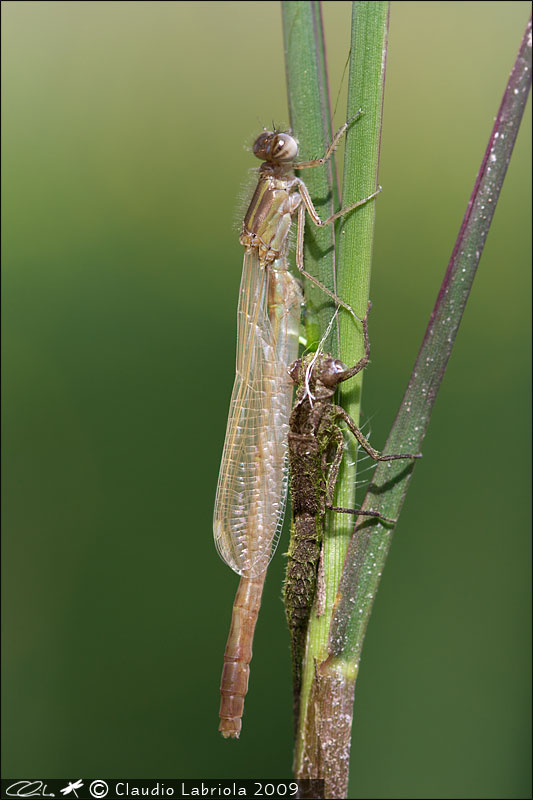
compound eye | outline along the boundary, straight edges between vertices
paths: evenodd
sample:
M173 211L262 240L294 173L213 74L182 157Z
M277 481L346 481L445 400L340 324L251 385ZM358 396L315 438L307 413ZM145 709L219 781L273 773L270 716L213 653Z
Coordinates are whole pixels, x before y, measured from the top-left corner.
M269 160L272 141L274 134L268 131L265 131L259 135L255 141L253 147L253 152L256 157L262 160Z
M276 136L275 140L273 143L271 156L273 160L280 161L290 161L294 160L298 152L298 146L296 140L289 134L281 133Z

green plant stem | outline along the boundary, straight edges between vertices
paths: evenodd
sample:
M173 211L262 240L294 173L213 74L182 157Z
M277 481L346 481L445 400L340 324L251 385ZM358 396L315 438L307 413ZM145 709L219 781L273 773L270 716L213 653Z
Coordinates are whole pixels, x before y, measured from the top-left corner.
M332 138L331 115L326 64L325 45L320 1L282 0L282 15L288 97L291 128L299 143L299 159L304 160L323 156ZM304 243L304 261L307 270L332 291L336 293L335 260L335 232L333 226L318 228L307 219ZM325 219L339 209L339 196L334 156L322 166L307 170L302 174L319 215ZM317 343L326 328L334 310L334 305L325 293L305 279L306 317L306 331L308 344ZM338 351L338 337L332 336L327 346L334 351Z
M337 521L325 535L321 590L311 618L302 694L300 725L296 746L295 769L297 777L316 777L325 779L324 797L342 797L346 795L354 688L365 631L394 529L371 519L359 523L348 548ZM503 99L447 271L403 401L385 448L388 452L419 451L471 287L515 141L531 83L531 24L530 20ZM344 204L372 190L376 179L386 43L385 3L355 3L350 80L350 112L363 105L371 133L355 126L347 142ZM369 205L366 215L360 211L340 224L337 238L339 293L362 316L368 294L372 236L373 210ZM414 467L398 461L379 465L362 507L397 519ZM351 362L357 358L360 346L358 334L350 331L350 320L341 319L342 355ZM378 40L371 33L379 18L379 6L383 23L379 70L372 72L369 42ZM343 402L357 420L360 385ZM331 604L331 590L338 583L339 561L347 553L333 611ZM344 483L336 502L349 507ZM286 33L286 46L289 51L290 36ZM289 4L301 8L307 3ZM353 90L358 98L353 104ZM365 141L373 144L365 149Z
M346 552L353 529L353 519L330 513L324 534L318 592L308 631L308 644L303 666L303 677L295 758L295 774L299 777L324 778L326 797L340 797L346 786L348 774L349 740L351 725L351 701L345 706L342 714L329 707L329 697L318 695L315 667L327 658L330 620ZM388 19L388 2L357 2L353 8L348 109L348 119L354 116L361 107L364 115L350 127L346 139L343 205L347 205L372 193L376 189ZM336 291L363 317L368 302L374 221L374 201L341 219L337 233L337 272L339 283ZM341 339L341 355L347 363L353 364L363 353L361 329L348 314L342 312L340 321ZM345 459L345 467L339 485L336 502L347 507L354 506L355 466L355 457ZM359 375L353 386L342 398L352 416L357 420L359 415L361 383ZM328 303L326 323L330 320L331 310ZM331 725L322 724L330 719ZM298 8L308 4L298 3Z

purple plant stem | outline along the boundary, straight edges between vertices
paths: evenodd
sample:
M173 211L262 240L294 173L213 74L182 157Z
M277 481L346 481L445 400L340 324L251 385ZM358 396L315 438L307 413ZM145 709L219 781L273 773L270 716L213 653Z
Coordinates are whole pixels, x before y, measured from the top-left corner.
M438 296L402 402L384 449L385 452L419 452L474 278L510 159L531 85L531 22L530 18L494 124L490 138ZM358 524L347 553L330 629L329 658L319 668L323 675L347 663L353 667L355 678L366 628L394 529L371 519ZM397 519L412 475L414 464L406 466L398 462L379 463L361 508L377 510L387 517Z

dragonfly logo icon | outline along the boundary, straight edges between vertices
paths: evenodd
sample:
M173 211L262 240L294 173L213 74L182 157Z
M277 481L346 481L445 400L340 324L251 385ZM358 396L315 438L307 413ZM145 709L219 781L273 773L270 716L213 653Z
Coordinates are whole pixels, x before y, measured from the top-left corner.
M80 778L75 782L71 782L65 787L60 790L61 794L66 797L66 796L71 795L77 798L78 796L76 790L81 788L83 786L83 782Z

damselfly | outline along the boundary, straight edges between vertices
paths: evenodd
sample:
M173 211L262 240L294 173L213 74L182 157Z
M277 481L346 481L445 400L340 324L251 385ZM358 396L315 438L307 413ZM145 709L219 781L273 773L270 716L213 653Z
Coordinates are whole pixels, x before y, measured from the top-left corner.
M287 270L288 238L293 219L297 216L296 264L299 271L358 319L352 309L305 271L303 263L303 240L306 209L316 226L326 225L376 196L378 191L322 221L318 216L304 182L292 174L293 170L321 165L328 161L349 122L338 131L323 158L297 163L298 143L289 133L264 131L255 141L252 152L265 163L260 166L258 183L243 223L240 241L245 248L244 266L239 298L236 373L215 502L214 536L217 549L222 558L241 578L234 603L231 627L226 647L221 683L220 730L223 736L238 738L248 681L253 638L267 567L277 544L283 521L287 489L287 438L293 386L286 370L297 356L301 294L298 282Z
M295 361L288 371L297 387L296 399L290 419L289 446L289 458L291 475L292 523L284 594L287 617L291 636L295 721L298 715L301 668L305 647L308 621L315 593L325 513L329 510L354 515L377 517L389 523L395 521L383 517L378 511L343 508L334 505L334 491L345 448L343 433L339 423L344 422L362 448L376 461L420 458L421 454L381 454L373 448L347 412L332 401L338 385L359 373L368 363L370 350L367 319L371 303L362 322L365 354L353 367L349 368L339 360L318 351Z

